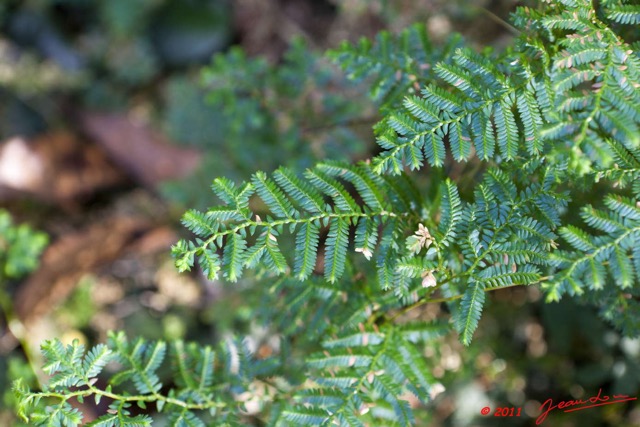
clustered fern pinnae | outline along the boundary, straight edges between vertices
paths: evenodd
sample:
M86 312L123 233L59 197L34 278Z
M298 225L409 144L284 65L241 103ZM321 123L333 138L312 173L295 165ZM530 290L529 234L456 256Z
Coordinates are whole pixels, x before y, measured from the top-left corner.
M270 174L257 171L248 183L236 184L225 178L216 179L212 188L223 204L204 211L187 211L182 222L197 237L174 245L177 269L187 271L197 263L209 279L240 280L249 268L264 277L279 276L265 282L266 295L277 295L259 314L282 334L282 356L270 362L223 344L224 362L213 361L213 350L195 346L183 355L177 348L171 357L175 371L173 382L163 385L155 374L164 357L164 343L128 343L121 334L83 356L81 346L48 342L44 348L53 382L37 394L18 386L24 414L40 425L78 425L80 417L67 401L73 397L111 397L113 411L90 426L150 425L150 417L131 415L128 405L156 402L159 410L167 412L172 425L203 425L207 410L212 412L206 425L223 425L241 413L242 392L260 396L261 413L269 425L411 425L413 418L406 392L426 403L438 388L423 347L454 328L463 343L469 346L489 291L510 286L539 284L550 302L567 295L598 306L603 316L631 337L640 334L640 7L626 2L600 1L566 0L533 8L519 8L513 20L521 32L510 50L478 54L455 39L440 50L431 47L423 27L414 26L395 38L385 34L372 43L345 45L331 54L352 78L367 80L385 118L374 127L382 153L371 160L354 164L326 160L298 175L283 167ZM428 322L402 316L429 303L447 303L452 318ZM288 345L305 340L320 343L315 352L304 355L304 365L289 360ZM93 381L111 356L121 367L105 389ZM586 193L599 193L594 206L572 203ZM462 179L447 176L452 165L460 165ZM111 390L126 379L134 385L117 393ZM51 400L48 412L39 411L36 400ZM305 379L290 374L296 365Z

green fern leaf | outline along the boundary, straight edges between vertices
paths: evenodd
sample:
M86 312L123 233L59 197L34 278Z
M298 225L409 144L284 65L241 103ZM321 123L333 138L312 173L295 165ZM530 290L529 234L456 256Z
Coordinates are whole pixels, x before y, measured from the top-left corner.
M256 172L252 179L253 184L261 198L267 205L274 214L281 218L292 218L292 207L289 201L275 183L268 179L264 172Z
M88 427L148 427L152 426L152 419L145 415L140 415L132 417L119 413L120 414L105 415L85 425Z
M303 224L299 230L296 237L296 255L294 263L294 272L299 279L303 280L310 276L315 268L319 241L319 229L314 223L310 223L306 224Z
M324 202L322 196L312 187L308 185L295 176L291 171L285 168L280 168L274 172L274 178L279 185L304 209L311 213L319 213L324 211Z
M102 370L113 358L113 353L105 344L99 344L92 349L92 350L88 352L83 361L82 367L85 375L88 378L96 377Z
M333 283L339 279L343 273L346 260L346 254L349 241L348 239L349 225L345 220L338 218L331 223L328 236L326 243L325 266L325 277L329 282Z
M181 221L183 225L196 235L203 237L209 234L217 232L215 225L212 225L211 222L207 219L206 215L202 213L195 210L188 210L184 215Z
M448 179L442 186L443 197L441 207L441 217L438 229L440 235L435 244L440 248L449 246L456 236L456 229L462 216L462 206L456 185Z
M353 184L357 190L359 195L368 207L374 211L385 209L385 198L380 189L383 185L381 178L375 175L368 169L359 164L354 167L344 163L338 162L326 162L318 165L318 170L325 172L331 177L343 179Z
M607 10L607 18L619 23L629 25L640 24L640 6L636 5L628 5L620 5L613 8Z
M180 413L172 415L169 421L169 425L172 427L204 427L206 426L196 415L189 411L184 410Z
M204 248L198 258L198 262L202 269L203 274L210 280L214 280L218 278L218 273L221 269L221 263L219 255L211 250L212 249ZM191 265L194 263L192 261Z
M342 184L319 171L311 170L305 171L305 175L310 181L314 185L334 200L336 207L340 212L353 213L359 212L360 209L351 196L345 189Z
M481 282L470 282L460 304L459 310L455 316L455 325L460 337L462 343L468 346L478 325L485 299L484 284Z
M248 247L245 239L237 234L233 233L228 236L224 249L224 258L223 270L227 279L233 282L237 281L240 276L241 276L245 259L247 256L246 248Z

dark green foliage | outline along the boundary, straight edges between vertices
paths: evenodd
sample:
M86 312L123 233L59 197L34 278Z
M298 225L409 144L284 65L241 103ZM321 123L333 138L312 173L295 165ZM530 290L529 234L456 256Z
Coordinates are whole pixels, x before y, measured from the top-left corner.
M40 256L48 241L48 237L44 233L35 231L26 224L15 225L8 211L0 209L0 326L3 336L12 336L19 339L23 337L24 328L19 318L15 315L13 294L15 282L38 267ZM6 357L6 350L0 356L0 384L6 386L1 388L3 396L3 404L13 408L17 404L9 386L11 378L21 378L30 384L35 382L35 374L33 368L26 363L21 356ZM28 354L29 348L21 341L23 351Z
M5 210L0 210L0 282L5 278L17 278L31 271L37 267L40 254L48 242L48 237L44 234L39 232L35 232L26 224L15 226L9 214Z
M592 19L593 12L589 3L575 2L562 9L550 9L545 16L522 8L515 18L520 25L540 29L540 39L526 32L512 50L484 57L464 48L458 48L448 62L438 62L419 95L407 95L402 109L391 110L376 129L383 152L365 172L369 180L358 179L353 167L321 165L306 172L307 184L333 201L323 209L323 201L317 195L312 199L316 215L305 218L288 202L285 192L296 203L309 206L309 198L283 182L281 189L260 173L252 181L259 195L275 218L257 222L251 220L229 226L216 223L220 228L200 248L182 252L182 264L217 240L225 250L225 263L230 264L227 276L236 280L241 268L246 229L260 227L272 242L287 224L293 234L298 224L316 221L316 227L328 227L324 264L324 277L332 283L342 275L348 244L347 222L359 221L356 238L371 245L355 249L369 256L374 245L378 252L379 281L382 288L396 287L401 295L406 295L407 278L437 272L452 287L464 292L463 304L456 325L466 344L477 324L483 299L475 297L479 289L534 283L543 279L541 266L550 266L550 254L557 245L553 231L558 227L568 199L559 180L600 170L598 176L615 174L608 167L617 159L616 168L635 167L638 117L635 113L638 80L638 57L602 22ZM373 172L401 173L403 166L419 170L425 162L436 167L444 165L447 145L454 160L466 161L474 151L481 160L492 161L498 166L486 172L486 179L474 190L474 203L462 205L453 184L446 184L434 248L427 252L423 261L410 259L433 241L427 227L406 241L412 255L397 246L397 236L406 236L413 221L405 221L406 216L420 218L420 203L407 210L383 201L390 188L373 185ZM361 66L369 54L377 65L395 61L402 71L415 62L396 59L416 48L429 55L432 51L418 26L394 41L400 49L391 50L389 35L382 35L374 47L363 41L357 49L345 47L333 55L357 78L374 74L378 88L395 86L379 79L390 72L384 65L366 68ZM306 227L297 234L298 250L296 275L307 277L317 254L317 230ZM634 277L627 254L618 250L615 264L623 283L630 287ZM387 224L387 235L362 237L370 220ZM340 181L351 183L364 205L357 204ZM577 30L578 37L559 37L556 31ZM460 262L445 255L460 252L466 257ZM240 236L229 236L230 250L220 238L232 232ZM270 270L284 271L282 262ZM583 92L586 83L591 84L592 92ZM571 228L563 228L563 237L571 234ZM401 269L395 266L399 258L403 259ZM277 265L267 257L267 267ZM448 245L457 236L459 245ZM620 108L628 115L613 113ZM530 60L533 48L538 55ZM570 21L569 16L585 17ZM587 243L577 249L588 250ZM529 156L539 160L526 161Z
M607 234L598 241L567 224L559 232L579 252L571 255L557 249L555 230L563 223L571 188L561 182L581 178L587 186L605 178L618 186L637 180L639 58L605 23L593 19L594 12L588 2L576 2L541 13L521 8L515 19L522 27L535 28L539 36L527 29L513 49L483 57L463 47L434 67L434 74L425 77L420 96L408 94L401 108L390 108L384 120L375 127L383 153L373 160L373 167L323 164L305 173L308 187L326 195L332 203L323 208L323 200L316 196L313 203L319 227L328 227L323 274L328 281L336 282L347 263L347 221L356 226L354 241L371 244L354 248L369 258L377 252L378 285L383 289L394 288L396 295L407 299L412 288L411 279L423 277L423 286L442 288L445 295L462 294L461 304L454 312L454 325L467 345L479 321L487 289L543 282L551 300L565 292L582 293L584 276L604 287L605 262L615 283L621 290L637 286L636 229L632 220L637 194L630 199L608 197L608 205L623 211L612 215L586 208L583 215L589 225ZM439 222L423 214L424 207L433 211L429 201L399 205L403 197L388 197L399 187L388 178L374 178L376 173L404 174L403 169L444 166L448 149L454 161L470 161L472 154L493 164L473 193L473 202L463 203L453 182L442 182ZM415 27L397 40L400 49L389 49L390 37L383 34L375 48L363 41L357 48L344 47L341 54L334 54L356 78L372 76L378 102L394 90L414 92L403 79L385 80L385 62L396 58L388 52L406 52L412 37L426 55L432 52ZM255 225L265 228L292 225L292 233L301 214L286 202L285 192L298 204L311 205L283 182L283 188L257 191L274 217ZM316 259L317 237L306 228L297 236L298 262L302 259ZM620 321L611 309L604 315L628 327L630 314ZM307 277L312 267L309 260L304 271L294 271L301 278ZM208 239L210 243L230 228L220 224L221 229ZM363 171L368 180L356 179L356 168ZM395 67L405 71L411 62L398 62ZM419 220L427 224L408 236ZM182 253L183 259L191 259L194 249ZM365 67L367 55L378 66ZM592 259L592 273L581 266ZM570 38L561 35L566 30L578 31ZM231 225L236 232L252 224ZM340 181L350 183L354 191L349 193ZM405 248L397 244L400 236L407 238ZM380 224L373 234L370 220ZM355 203L354 193L364 204ZM550 282L548 272L556 271Z
M596 5L585 0L568 0L517 11L513 18L521 33L509 50L479 54L455 41L439 52L431 47L422 27L413 27L396 37L384 34L374 43L345 46L332 54L352 78L368 81L384 117L374 128L382 153L364 162L327 161L300 169L281 168L271 173L257 172L240 185L225 177L214 180L213 190L223 204L184 214L183 224L197 236L191 241L182 240L172 248L180 272L199 265L210 280L244 281L254 269L260 279L253 289L262 303L257 317L282 335L278 367L244 352L229 344L220 351L226 367L242 360L234 374L220 377L222 389L260 380L263 372L277 372L281 380L263 414L269 425L411 425L414 414L403 397L408 391L425 403L435 383L423 350L453 328L468 346L479 324L489 291L512 286L540 284L551 302L566 294L599 307L603 316L632 337L640 332L639 288L640 274L640 60L636 32L624 28L636 22L635 7L606 0ZM286 81L286 72L273 74L263 62L249 61L238 50L216 60L209 83L215 84L223 74L235 82L213 93L212 98L243 114L231 116L230 129L276 132L276 127L263 127L265 115L275 124L279 97L250 97L251 90ZM165 401L157 370L165 351L162 343L119 344L116 340L109 345L124 366L121 374L152 401ZM237 402L204 397L210 375L202 363L208 351L194 346L183 362L177 360L181 401L211 409L223 402L221 412L232 414ZM452 316L445 322L430 322L407 314L429 303L446 303ZM55 357L63 386L87 380L86 371L66 371ZM75 416L65 404L68 394L55 395L24 393L23 401L56 396L60 413ZM173 405L172 418L190 423L192 415ZM290 95L299 94L300 87L291 82ZM199 373L186 376L182 363ZM102 354L100 346L87 357Z
M297 405L280 413L280 419L305 425L330 425L336 422L340 425L366 425L368 419L375 423L377 419L387 423L393 420L399 425L412 424L413 417L407 403L399 397L407 390L423 401L428 401L430 388L436 382L415 346L425 340L432 339L446 332L447 328L436 325L428 327L420 325L417 331L407 324L405 327L380 330L373 328L368 330L363 327L322 342L323 352L307 357L307 364L315 374L313 378L320 388L303 390L294 397ZM385 415L386 410L390 411L390 415Z
M213 208L205 213L189 212L183 219L185 226L203 237L210 231L207 239L194 245L183 242L174 248L180 269L189 269L196 258L205 259L201 264L208 266L209 253L223 251L222 270L228 280L238 280L245 267L263 266L269 271L280 273L288 271L291 260L285 260L280 245L287 234L295 236L296 246L293 274L302 279L307 278L316 264L321 228L328 232L324 244L324 276L328 282L338 282L348 264L347 250L351 245L368 259L377 253L380 288L394 288L399 296L408 297L412 279L423 277L427 271L441 275L451 289L475 291L479 284L487 288L533 283L542 277L538 266L548 264L548 254L556 237L551 230L557 227L565 196L554 191L561 175L538 162L528 163L522 171L528 173L522 177L536 177L535 182L528 184L510 178L509 174L496 169L487 172L484 182L477 187L473 203L463 203L454 184L449 181L443 183L439 226L434 228L434 238L427 227L415 225L422 209L420 200L413 200L413 211L397 200L388 200L386 195L399 189L399 179L377 177L365 163L352 166L334 162L319 165L305 173L306 180L296 177L286 169L278 170L274 181L259 171L251 182L235 189L225 180L218 180L215 186L226 190L218 194L231 205ZM483 299L473 299L472 303L464 307L456 325L467 344L479 318ZM255 190L268 212L249 213L249 196ZM346 184L352 184L361 205L345 189ZM462 262L450 255L460 252L466 256ZM410 226L417 228L413 236L406 237ZM406 238L406 245L397 245L398 237ZM412 194L400 193L405 201L412 198ZM433 220L425 217L425 222L431 224ZM240 192L244 199L237 203Z
M572 250L554 252L553 259L560 271L546 287L548 300L558 300L563 293L575 295L600 307L603 316L621 329L626 335L637 336L640 332L640 320L637 315L639 291L637 284L639 280L640 262L640 193L635 191L632 198L610 194L605 199L606 210L597 209L591 206L584 206L580 215L584 222L598 234L593 234L575 226L567 226L560 229L560 234L570 245ZM640 179L640 173L635 179Z
M608 2L608 6L606 10L607 17L613 21L618 23L631 25L636 24L640 24L640 6L631 4L624 4L630 2L623 2L620 4L616 4L612 2Z
M111 334L107 344L100 344L87 352L77 341L65 347L59 340L48 341L43 344L42 351L47 361L43 369L53 377L41 393L33 394L19 381L14 386L14 391L20 400L19 415L39 426L76 426L81 424L83 416L77 409L73 409L68 400L74 398L80 401L91 397L97 404L104 398L111 400L109 413L85 425L109 427L120 426L136 427L152 425L153 419L146 415L132 415L133 404L144 410L148 404L154 404L159 413L168 413L171 426L225 425L229 412L235 413L242 403L234 401L233 395L247 388L250 381L257 377L270 375L271 369L264 361L251 363L246 349L241 342L229 340L220 344L217 349L176 341L169 345L161 341L127 340L123 333ZM96 383L96 377L104 371L106 364L118 364L118 373L111 376L106 386ZM165 393L160 371L170 370L173 383L166 384L170 387Z
M379 118L373 105L323 58L313 52L300 40L296 40L285 54L282 63L273 66L263 58L249 58L239 47L231 48L228 53L215 55L211 65L205 68L201 76L201 85L207 90L204 105L200 88L184 80L171 82L167 90L168 114L168 129L176 140L206 149L201 170L186 184L175 183L168 194L187 199L190 205L208 206L208 194L203 190L214 177L223 176L236 180L247 180L256 169L271 172L279 166L285 166L300 172L322 158L350 160L363 155L369 136L364 132Z
M321 229L328 233L324 243L324 275L329 282L335 282L343 276L352 228L356 227L357 250L369 258L378 243L378 227L390 228L395 234L399 221L388 221L400 217L409 218L409 212L396 214L391 211L392 203L384 197L389 191L389 183L373 174L369 166L363 163L351 166L345 163L331 162L322 164L306 171L304 178L298 177L289 170L282 168L275 172L273 179L261 172L255 174L250 182L237 187L226 180L216 180L214 185L218 195L227 204L202 213L193 211L183 217L183 224L195 233L207 239L193 246L183 241L174 248L174 252L180 255L179 268L185 270L191 267L194 259L213 256L216 249L223 252L222 271L230 281L239 279L245 266L251 268L261 265L272 271L283 273L290 270L289 263L294 265L293 273L300 278L307 278L315 267L318 254ZM278 240L287 234L295 236L296 254L294 260L285 260ZM269 212L250 212L249 197L255 192ZM354 186L363 204L359 204L345 188L347 184ZM400 250L389 246L391 241L380 241L382 250ZM204 265L209 265L205 258Z
M370 96L383 110L387 107L391 108L408 93L415 92L420 83L432 79L434 70L432 65L442 60L447 60L454 49L462 43L459 36L452 37L444 47L434 47L428 37L426 26L419 24L415 24L395 37L387 32L381 32L374 41L362 39L355 45L351 45L345 42L336 50L329 52L329 56L345 70L349 78L357 82L366 81L370 88Z

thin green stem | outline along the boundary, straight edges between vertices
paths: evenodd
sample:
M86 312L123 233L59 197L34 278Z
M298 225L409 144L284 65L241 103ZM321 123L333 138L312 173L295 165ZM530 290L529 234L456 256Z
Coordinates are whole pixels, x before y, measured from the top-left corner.
M370 218L377 216L384 217L395 217L406 214L398 214L384 210L374 212L359 212L337 213L323 213L305 218L290 218L282 219L270 222L258 219L254 220L248 219L232 228L222 231L214 233L197 248L189 251L186 253L194 253L203 248L206 248L218 239L228 235L237 233L242 230L253 227L263 227L270 229L282 226L304 224L309 224L327 218L349 219L365 217Z
M227 406L225 403L208 400L202 403L193 403L155 393L147 395L138 395L128 396L106 391L95 387L90 384L87 389L73 391L68 393L46 392L39 392L38 396L44 398L56 398L63 402L73 398L79 397L83 398L95 395L111 399L115 401L126 403L147 402L155 402L159 401L186 409L191 410L204 410L212 408L222 408Z

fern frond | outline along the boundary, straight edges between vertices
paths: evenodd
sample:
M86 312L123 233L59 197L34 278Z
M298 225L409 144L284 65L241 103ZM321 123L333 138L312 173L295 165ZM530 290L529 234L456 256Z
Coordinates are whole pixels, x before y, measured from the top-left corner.
M379 211L389 207L385 199L385 195L380 191L384 186L384 181L378 176L372 173L371 169L360 164L356 164L355 166L351 166L342 162L326 162L318 165L318 169L326 173L333 178L340 178L354 185L360 198L364 201L368 208L374 211Z
M118 408L110 408L118 413L111 415L111 414L100 417L96 420L86 424L89 427L151 427L153 419L145 415L132 416L128 415L126 409L120 407Z
M404 391L410 391L424 401L429 401L429 391L435 382L423 357L414 343L434 339L449 328L422 323L406 326L403 331L394 328L382 331L359 328L355 331L346 331L335 338L323 342L324 351L307 358L307 365L321 375L312 379L321 387L311 393L306 391L296 396L303 402L319 401L326 412L322 415L316 412L314 420L318 425L329 425L336 422L341 423L344 418L351 415L360 421L377 418L375 411L368 411L372 408L389 406L393 411L393 419L400 425L411 425L413 417L405 401L400 398ZM303 406L287 415L287 419L293 416L300 417L308 412ZM404 337L410 330L409 337L414 338L411 342Z
M334 201L336 209L340 212L354 214L359 213L360 208L356 203L353 198L346 190L342 184L319 170L305 170L305 176L311 184L330 197Z
M462 343L466 345L470 344L472 336L478 325L485 299L484 286L482 282L470 282L461 301L460 308L460 314L456 316L456 321L455 326L460 336Z
M330 228L326 244L327 246L325 261L325 278L332 283L341 277L343 273L346 260L347 247L349 242L348 230L349 225L345 220L339 219L332 222Z
M403 98L406 93L412 89L416 81L423 81L433 76L433 65L445 57L461 43L459 37L452 37L442 48L436 48L431 44L426 27L422 24L416 24L396 35L392 35L387 32L383 32L378 35L373 43L363 38L355 46L344 42L340 48L330 52L329 56L345 70L349 78L357 82L368 81L370 97L384 109L395 104Z
M423 98L408 96L404 102L405 112L395 111L378 127L379 143L386 151L375 159L375 171L398 173L397 163L404 164L414 169L421 167L421 156L414 154L418 148L424 152L424 157L431 166L442 166L445 159L445 142L449 144L454 159L460 161L468 159L475 147L478 157L487 160L494 158L496 141L505 160L513 160L523 146L530 154L542 151L542 143L539 137L540 130L545 123L545 115L538 107L536 88L531 79L536 78L523 67L501 66L507 62L518 63L519 59L507 58L496 58L492 61L478 56L467 49L458 49L453 57L453 63L440 63L436 68L437 75L449 89L445 90L433 84L426 86L422 91ZM504 69L514 69L513 75L505 78ZM521 131L518 126L518 122L524 123ZM389 132L395 132L395 138L389 136Z
M617 5L607 5L609 6L606 10L607 18L612 20L618 23L623 24L629 25L640 24L640 6L632 4L621 4Z
M0 274L8 279L16 279L34 270L38 265L40 255L44 249L48 242L47 236L41 232L35 231L26 224L22 224L18 225L14 224L10 214L5 209L0 209L0 234L1 238L0 251Z
M110 400L109 411L86 425L93 426L126 426L130 427L151 426L154 419L146 414L132 414L132 406L136 405L143 411L150 404L156 404L158 412L164 412L171 425L180 426L209 426L213 421L211 416L216 413L222 417L238 412L241 402L236 401L232 387L246 388L250 381L256 381L262 371L266 377L274 371L262 369L259 362L248 353L245 346L232 340L225 341L219 344L217 351L210 347L177 341L171 344L171 351L167 354L167 346L163 341L129 340L121 333L110 333L108 343L99 345L87 351L77 341L65 347L59 340L46 341L42 349L46 359L49 372L54 375L42 392L33 392L21 384L15 384L14 389L21 399L22 414L31 425L54 425L77 426L82 422L82 413L67 402L73 397L81 401L90 397L97 402L105 398ZM116 362L119 368L117 373L109 378L106 387L96 382L96 375L104 376L103 367L109 362ZM166 373L169 366L173 369L175 382L170 390L162 391L161 372ZM233 357L216 359L217 353ZM138 394L131 394L133 389L124 383L133 385ZM75 378L63 382L63 376Z
M462 215L462 206L457 187L450 181L448 181L442 186L443 190L443 201L441 207L441 217L438 229L441 235L436 241L436 245L446 247L456 238L456 230Z
M596 209L590 206L585 207L581 214L582 219L600 233L594 235L574 226L563 227L559 232L571 246L573 250L559 252L553 256L553 262L558 271L551 281L543 285L547 292L547 300L552 301L559 299L562 294L584 295L584 289L590 289L590 295L583 297L603 307L609 302L616 301L617 306L629 304L615 297L621 295L636 286L640 280L640 253L637 249L640 241L640 195L634 193L634 198L610 194L605 197L606 210ZM640 319L634 314L623 314L619 312L605 310L605 317L614 323L626 325L625 332L630 333L639 329L635 325L640 326Z
M312 223L303 224L298 231L296 239L296 255L294 263L294 272L299 279L303 280L310 276L315 268L317 256L317 250L319 243L319 237L320 231L318 226Z
M401 223L387 221L400 216L412 215L405 206L415 195L405 195L402 200L388 200L389 189L402 180L388 181L378 176L364 163L353 165L337 162L327 162L307 170L302 179L283 167L275 172L273 180L263 173L256 173L251 184L238 187L224 180L215 184L223 198L239 208L212 208L205 214L191 210L183 221L203 239L192 242L180 242L172 248L178 268L182 271L190 269L197 259L209 277L214 278L220 270L229 281L236 281L241 277L245 267L252 268L263 266L269 271L279 274L288 272L288 262L292 261L294 274L300 279L308 278L316 268L317 254L321 246L321 231L328 227L328 236L324 242L323 270L326 280L336 282L346 269L348 248L354 241L354 249L364 254L367 259L371 258L374 251L398 250L393 240L385 240L379 235L380 227L399 234ZM282 247L289 233L295 236L296 252L293 260L287 261ZM268 212L259 211L251 212L248 207L248 195L255 190L255 196L264 202ZM415 203L410 209L414 210L419 207ZM355 189L353 195L346 187ZM355 227L355 240L351 237ZM216 253L222 250L222 258ZM213 214L222 211L224 215Z
M224 248L223 266L222 268L228 280L233 282L238 280L242 273L245 261L248 255L246 239L240 234L233 233L229 235Z
M282 191L275 183L268 178L264 172L256 172L252 179L253 184L261 198L273 213L279 217L290 218L293 209L291 204Z
M293 172L285 168L280 168L274 172L274 178L276 181L293 200L303 209L311 213L319 213L325 211L325 204L321 194L313 187L299 179Z

